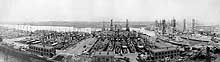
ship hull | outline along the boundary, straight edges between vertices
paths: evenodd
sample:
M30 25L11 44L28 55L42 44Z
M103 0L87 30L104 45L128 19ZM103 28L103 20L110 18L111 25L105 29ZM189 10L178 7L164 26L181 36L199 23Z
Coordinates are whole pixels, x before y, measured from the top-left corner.
M182 37L180 38L190 40L194 41L205 42L209 42L209 41L197 39L190 38Z

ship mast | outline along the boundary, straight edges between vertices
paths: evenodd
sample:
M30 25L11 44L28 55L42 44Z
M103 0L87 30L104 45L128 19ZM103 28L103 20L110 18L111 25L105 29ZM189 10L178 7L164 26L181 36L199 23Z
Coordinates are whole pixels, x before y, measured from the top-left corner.
M165 28L166 28L165 25L166 21L164 20L162 20L162 35L164 35L166 31Z
M184 22L183 27L183 32L185 32L186 28L186 19L184 19L183 24Z
M102 31L105 31L105 22L103 20L103 24Z
M113 19L111 19L110 26L110 31L113 31Z
M195 19L192 19L192 32L194 35L195 31Z
M158 20L155 21L155 26L154 30L157 31L159 26Z
M172 21L172 30L174 34L176 31L176 20L174 18Z
M126 31L130 31L128 24L128 19L126 19Z

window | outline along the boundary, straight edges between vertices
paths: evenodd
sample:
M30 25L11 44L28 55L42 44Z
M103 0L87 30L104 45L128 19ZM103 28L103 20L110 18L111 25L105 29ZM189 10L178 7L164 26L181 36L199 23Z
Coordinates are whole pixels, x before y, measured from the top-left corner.
M105 62L105 58L102 58L102 61Z
M96 58L98 59L96 61L100 62L100 58Z
M106 58L106 62L109 62L109 58Z

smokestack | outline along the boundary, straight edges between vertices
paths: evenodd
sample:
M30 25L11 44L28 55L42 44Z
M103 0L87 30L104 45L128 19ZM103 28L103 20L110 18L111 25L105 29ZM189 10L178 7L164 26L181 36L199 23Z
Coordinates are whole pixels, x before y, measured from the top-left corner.
M128 19L126 19L126 31L130 31L128 24Z
M184 22L183 29L183 33L186 29L186 19L184 19L183 24Z
M195 19L192 19L192 32L195 33Z
M110 26L110 31L113 31L113 19L111 19Z
M165 28L166 28L165 25L166 21L164 20L162 20L162 34L164 35L166 31Z

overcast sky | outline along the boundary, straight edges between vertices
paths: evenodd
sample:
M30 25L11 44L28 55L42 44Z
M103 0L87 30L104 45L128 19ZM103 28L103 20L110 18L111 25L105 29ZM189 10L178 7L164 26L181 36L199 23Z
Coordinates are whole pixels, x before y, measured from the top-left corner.
M220 0L0 0L0 23L6 22L9 23L26 22L47 21L98 21L109 20L109 18L113 18L118 21L123 20L127 18L132 21L153 21L156 19L172 19L173 17L177 19L178 21L182 21L184 18L188 21L190 21L190 19L195 18L198 22L203 23L213 24L213 23L217 24L220 23Z

